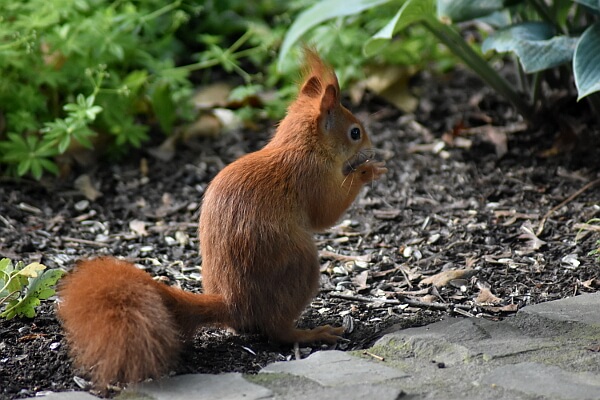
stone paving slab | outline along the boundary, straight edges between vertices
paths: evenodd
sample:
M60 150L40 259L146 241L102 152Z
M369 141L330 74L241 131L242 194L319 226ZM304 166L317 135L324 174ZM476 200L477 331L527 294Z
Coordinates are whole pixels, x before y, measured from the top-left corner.
M322 351L314 353L305 359L285 362L279 362L269 365L261 370L260 373L286 373L301 376L307 378L316 382L323 386L338 386L350 384L370 384L408 376L408 374L396 369L380 364L355 357L345 352L330 350L332 351Z
M210 400L214 399L231 400L241 399L250 400L256 400L272 398L271 390L247 381L238 372L218 375L204 374L192 374L176 376L171 378L138 384L124 392L122 398L148 398L156 400Z
M285 391L285 393L273 396L273 400L341 400L364 400L368 399L377 400L391 400L404 399L404 393L400 388L396 388L381 384L377 385L373 384L360 384L358 385L344 385L335 387L315 388L305 390Z
M504 365L493 370L484 378L483 382L508 388L533 395L541 395L553 399L600 399L600 380L598 375L586 373L574 373L565 371L558 367L538 363L526 362L513 365Z
M557 301L552 301L525 307L519 311L520 314L533 315L539 316L557 321L577 322L589 325L598 325L600 328L600 292L577 296Z
M180 399L281 400L362 400L366 398L386 400L407 399L516 400L577 400L600 399L600 292L526 307L512 317L499 322L473 318L451 318L426 326L395 331L381 338L369 351L384 360L368 357L359 352L320 351L303 360L275 363L267 366L258 375L246 376L233 373L218 375L184 375L135 386L123 392L118 398L122 400ZM83 392L50 393L47 400L89 400L95 397Z

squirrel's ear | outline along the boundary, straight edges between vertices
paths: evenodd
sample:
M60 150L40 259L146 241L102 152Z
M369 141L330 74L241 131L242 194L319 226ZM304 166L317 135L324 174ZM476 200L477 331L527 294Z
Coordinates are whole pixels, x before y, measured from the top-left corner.
M338 96L338 92L336 88L333 84L329 84L325 89L321 99L321 103L320 107L321 111L330 111L334 109L338 105L339 101Z
M320 79L315 76L311 76L303 85L301 91L302 94L310 98L318 98L322 91L322 85Z

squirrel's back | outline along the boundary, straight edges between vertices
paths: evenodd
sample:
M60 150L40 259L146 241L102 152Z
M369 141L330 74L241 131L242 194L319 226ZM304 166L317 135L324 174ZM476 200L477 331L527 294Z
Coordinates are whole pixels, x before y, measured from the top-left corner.
M158 377L163 373L176 361L182 345L177 327L171 312L167 308L156 285L162 285L155 281L146 273L134 267L130 263L107 257L80 261L75 272L65 277L61 284L60 293L61 301L58 308L58 314L63 324L69 344L77 366L88 368L92 366L91 371L94 382L103 387L110 383L139 381L151 377Z

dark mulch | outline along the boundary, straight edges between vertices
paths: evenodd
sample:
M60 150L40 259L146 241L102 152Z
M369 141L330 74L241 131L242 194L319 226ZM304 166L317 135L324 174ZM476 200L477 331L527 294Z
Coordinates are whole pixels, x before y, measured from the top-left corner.
M390 171L384 179L367 188L338 226L316 237L323 256L322 292L302 317L300 326L312 326L323 323L345 324L350 332L337 348L345 350L362 349L373 343L390 325L417 326L448 316L472 315L492 319L502 318L529 304L571 296L597 290L599 262L590 255L599 233L584 229L577 238L581 224L600 215L600 185L587 189L547 216L538 243L535 235L546 213L599 176L597 144L584 143L561 155L541 159L538 154L551 146L557 130L551 123L543 129L521 132L522 124L512 110L468 74L460 70L444 79L421 78L415 89L422 100L416 115L403 115L372 98L357 114L364 120ZM160 162L141 150L117 166L105 161L87 173L103 196L94 201L86 201L72 179L39 183L2 178L0 193L0 256L28 262L39 261L51 268L70 269L77 258L102 254L121 255L147 268L150 273L194 292L201 289L196 235L198 210L204 188L220 168L240 155L264 145L271 128L263 132L246 131L180 147L173 161ZM51 304L44 304L33 320L0 321L0 398L21 398L45 391L74 389L86 383L71 368L60 328ZM268 362L292 358L292 348L269 343L259 336L237 336L212 328L199 333L177 372L256 372ZM424 279L442 277L455 270L452 280L429 283ZM508 152L498 159L506 130L508 138ZM303 356L319 348L301 348ZM487 287L495 297L482 297ZM593 138L599 133L590 129Z

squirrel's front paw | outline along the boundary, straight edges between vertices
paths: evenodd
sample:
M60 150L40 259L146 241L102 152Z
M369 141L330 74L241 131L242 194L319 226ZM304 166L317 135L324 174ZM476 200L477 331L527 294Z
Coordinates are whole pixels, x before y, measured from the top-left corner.
M378 179L384 174L388 171L386 167L384 162L376 162L368 161L361 165L357 171L360 175L362 181L366 183Z

